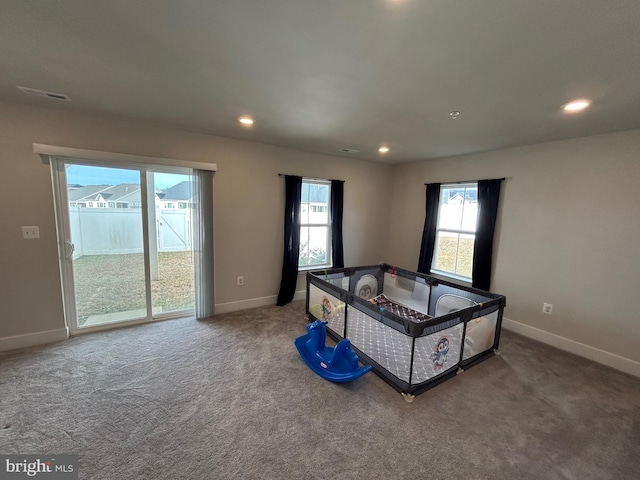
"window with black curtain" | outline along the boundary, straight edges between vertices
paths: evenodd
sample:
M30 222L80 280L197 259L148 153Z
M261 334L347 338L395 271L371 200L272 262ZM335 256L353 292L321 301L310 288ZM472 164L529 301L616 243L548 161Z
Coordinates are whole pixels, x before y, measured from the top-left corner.
M316 179L285 175L285 198L284 251L281 284L277 304L282 306L288 303L294 298L299 269L320 268L340 268L344 267L342 225L344 197L344 181Z
M438 274L469 282L476 288L489 291L490 285L493 245L501 182L504 179L496 179L446 184L431 183L426 185L426 212L418 268L419 273Z

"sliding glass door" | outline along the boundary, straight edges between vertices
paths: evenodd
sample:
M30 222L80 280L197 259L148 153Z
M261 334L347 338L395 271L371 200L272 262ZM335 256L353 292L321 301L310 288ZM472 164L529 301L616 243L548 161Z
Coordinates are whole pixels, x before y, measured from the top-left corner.
M195 201L194 184L194 177L189 174L161 173L147 173L148 185L155 185L154 189L148 188L155 203L155 208L150 209L150 253L152 308L154 316L187 311L192 312L195 306L194 271L194 245L192 231L193 209L198 207Z
M156 318L193 314L195 302L194 281L194 262L192 234L192 210L194 206L194 178L189 169L180 169L119 166L57 158L52 160L62 274L66 316L72 332L87 329L104 328L105 325L148 321Z

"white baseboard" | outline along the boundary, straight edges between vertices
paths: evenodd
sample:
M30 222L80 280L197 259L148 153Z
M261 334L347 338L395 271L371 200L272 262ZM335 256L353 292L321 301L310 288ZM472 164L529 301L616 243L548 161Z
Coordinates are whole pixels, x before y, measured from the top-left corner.
M503 318L502 326L507 330L511 331L571 353L608 366L637 377L640 377L640 362L636 361L584 344L575 341L507 318Z
M65 340L69 338L69 329L66 327L61 329L39 332L8 337L0 337L0 352L40 345ZM277 303L277 295L262 297L226 303L216 304L214 313L219 314L260 307L274 305ZM293 301L300 300L304 300L306 295L306 290L300 290L295 293Z
M69 337L69 332L67 327L60 329L52 330L20 335L8 337L0 338L0 351L5 351L28 347L56 342L68 339Z
M215 314L220 314L260 307L274 305L277 303L277 295L262 297L218 304L215 305ZM300 290L295 293L293 301L305 299L306 290Z

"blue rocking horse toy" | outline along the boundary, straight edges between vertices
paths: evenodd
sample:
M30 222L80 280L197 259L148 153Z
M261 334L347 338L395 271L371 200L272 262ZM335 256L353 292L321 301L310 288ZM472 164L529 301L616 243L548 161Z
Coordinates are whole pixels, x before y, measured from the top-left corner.
M349 339L342 339L335 348L326 346L326 322L316 320L305 327L308 333L295 339L294 343L301 357L311 370L325 379L337 383L342 383L354 380L369 372L373 368L369 366L359 366L357 356L351 348Z

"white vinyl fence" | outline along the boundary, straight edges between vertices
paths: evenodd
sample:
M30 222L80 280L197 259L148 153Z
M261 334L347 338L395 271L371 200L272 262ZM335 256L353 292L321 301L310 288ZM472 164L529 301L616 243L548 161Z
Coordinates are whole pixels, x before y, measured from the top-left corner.
M88 255L100 255L138 253L143 253L142 217L140 209L92 208L70 207L69 212L70 218L71 238L75 248L73 259ZM174 210L158 209L156 215L158 251L162 252L185 251L191 250L192 246L191 237L191 209Z

